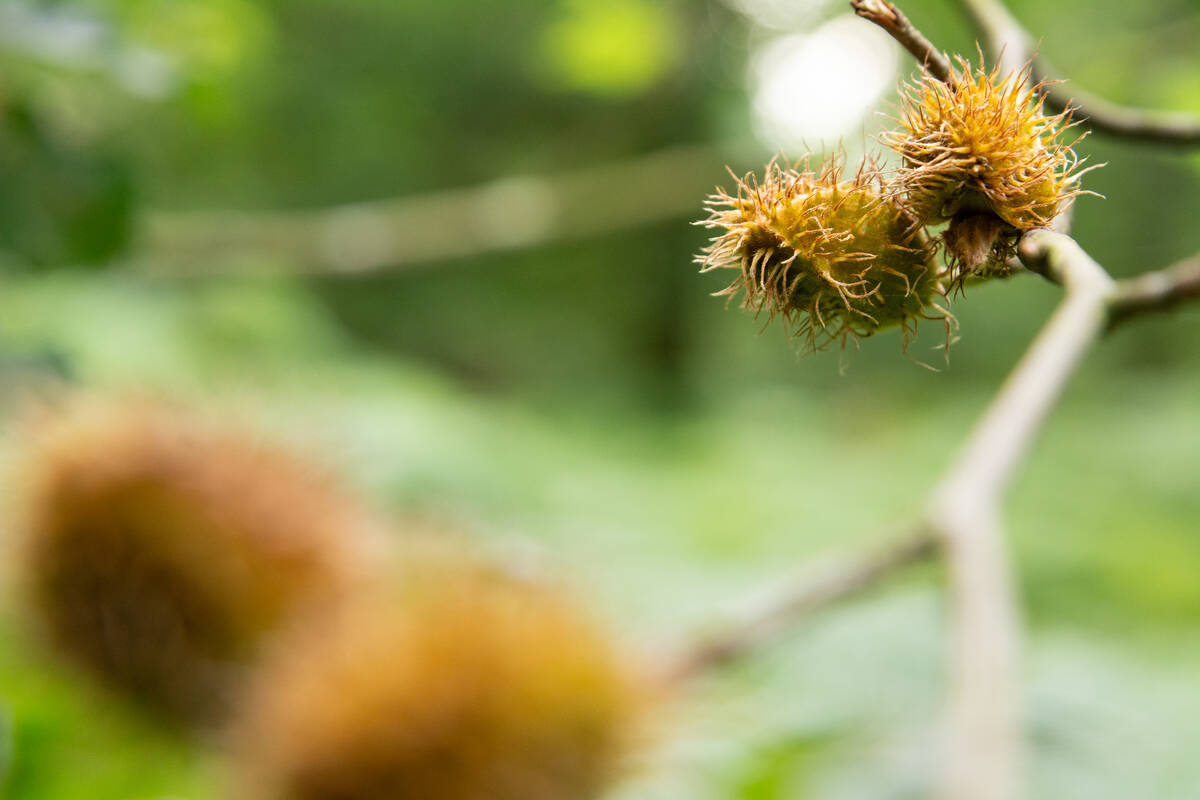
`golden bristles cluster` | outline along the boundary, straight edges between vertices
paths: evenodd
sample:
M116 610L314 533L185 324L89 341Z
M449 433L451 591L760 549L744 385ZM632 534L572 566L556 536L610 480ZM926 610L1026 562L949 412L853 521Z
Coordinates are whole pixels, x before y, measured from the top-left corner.
M947 83L927 75L903 94L899 131L885 133L885 142L901 156L900 191L915 215L926 224L950 221L947 237L948 254L959 271L973 271L986 264L1000 266L1011 254L1016 232L1046 227L1078 193L1078 162L1071 145L1060 142L1058 137L1069 124L1070 112L1046 115L1036 87L1030 85L1029 67L1001 78L998 71L973 70L962 59ZM988 238L984 230L994 230L993 248L981 249Z
M58 650L108 685L169 719L200 725L218 724L229 711L238 680L271 634L312 607L326 606L346 589L356 561L345 539L359 523L360 509L307 464L241 433L225 430L159 404L86 400L35 423L15 477L21 482L20 576L32 615Z
M950 313L938 304L950 286L961 287L966 280L1005 274L1020 232L1047 226L1080 192L1078 163L1071 146L1058 140L1069 124L1069 113L1047 115L1027 69L1001 79L999 71L975 71L963 59L946 83L928 75L905 91L899 130L884 134L884 142L901 156L900 168L886 175L868 159L852 178L844 179L839 158L813 172L806 161L795 168L770 163L761 182L752 174L739 179L735 195L719 190L707 200L708 217L696 224L721 230L697 258L703 269L735 268L740 274L720 295L743 293L745 307L783 318L813 350L835 340L857 339L891 327L903 328L906 347L920 318L945 320L949 341ZM946 267L938 265L937 250L943 250ZM949 222L943 231L928 229Z
M697 258L705 270L731 267L740 273L720 295L743 294L745 307L783 318L816 349L831 340L868 336L881 329L900 325L908 331L913 320L928 316L926 309L937 308L933 301L942 292L929 241L906 210L886 194L880 171L866 166L845 180L836 159L815 173L803 165L785 168L772 161L761 183L751 174L739 181L735 196L720 191L709 199L710 216L700 224L723 230Z
M552 592L480 572L433 567L437 580L422 580L398 593L394 590L362 597L338 616L299 634L278 650L249 699L241 729L237 797L247 800L429 800L586 800L597 797L617 772L630 721L633 687L604 638L574 608Z

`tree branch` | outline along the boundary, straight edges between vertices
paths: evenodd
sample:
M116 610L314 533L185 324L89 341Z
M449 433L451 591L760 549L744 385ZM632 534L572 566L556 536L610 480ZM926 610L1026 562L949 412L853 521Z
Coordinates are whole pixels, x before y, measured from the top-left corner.
M1119 281L1109 311L1109 329L1114 328L1132 317L1151 312L1164 312L1190 301L1200 301L1200 253L1164 269L1146 273Z
M672 658L662 673L668 685L686 681L717 668L731 664L754 652L799 619L877 587L899 571L935 556L938 550L938 539L933 530L918 524L907 533L858 556L847 557L806 574L802 579L735 621L689 645L678 655Z
M889 544L813 574L736 623L686 648L664 671L666 681L677 684L738 660L770 641L797 620L882 584L901 570L940 554L946 559L952 602L950 745L940 793L947 800L1013 800L1022 796L1022 740L1018 683L1020 626L999 511L1008 483L1084 355L1109 324L1140 313L1165 310L1185 300L1200 299L1200 255L1164 270L1117 283L1066 234L1040 229L1023 235L1018 252L1026 268L1065 288L1065 296L974 429L963 450L931 492L924 520Z
M1000 496L1013 469L1075 364L1075 360L1103 327L1105 303L1115 290L1115 282L1070 237L1045 230L1030 231L1021 238L1018 253L1027 268L1064 287L1066 296L1028 352L1011 374L968 443L962 457L951 472L957 475L956 483L978 499L993 501Z
M910 52L927 73L944 82L950 81L952 77L951 63L944 53L936 49L933 45L906 17L894 4L885 0L851 0L850 4L857 15L881 27Z
M1068 90L1058 74L1044 58L1036 55L1037 48L1035 40L1000 0L962 0L962 4L986 40L989 53L1002 61L1004 71L1019 69L1027 62L1032 62L1032 76L1035 82L1044 83L1041 90L1049 107L1058 112L1072 107L1075 119L1086 120L1089 128L1116 136L1144 141L1185 145L1200 144L1200 117L1183 112L1145 110L1120 105L1079 89Z
M1015 470L1086 350L1102 332L1114 281L1070 238L1051 231L1034 231L1024 236L1018 249L1025 266L1062 284L1067 292L1062 302L1001 389L942 482L934 489L928 512L930 524L943 535L953 601L952 681L950 750L942 791L946 800L1010 800L1021 796L1022 739L1019 720L1020 694L1018 687L1019 623L999 515L1000 500Z

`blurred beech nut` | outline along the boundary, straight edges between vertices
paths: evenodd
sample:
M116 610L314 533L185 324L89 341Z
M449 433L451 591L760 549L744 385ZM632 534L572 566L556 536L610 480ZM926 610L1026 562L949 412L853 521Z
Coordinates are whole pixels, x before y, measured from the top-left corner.
M365 514L313 467L241 433L219 428L156 404L84 401L35 423L16 476L23 491L19 574L32 614L58 650L112 688L177 721L204 725L222 721L241 676L271 634L311 609L326 607L346 590L356 558L346 539L364 526Z
M460 569L442 558L414 572L395 589L365 593L334 618L323 619L283 643L261 669L236 732L237 766L235 796L244 800L584 800L597 797L617 774L634 704L632 686L605 639L563 599L543 589L516 583L476 567Z
M1002 270L1019 232L1047 226L1078 195L1079 163L1071 146L1057 140L1069 126L1070 111L1046 116L1037 86L1029 86L1029 67L1000 79L998 71L973 70L962 58L948 83L927 75L903 92L899 130L884 134L884 141L903 158L897 181L905 202L923 226L950 220L952 233L945 240L956 278L993 268ZM997 216L1004 225L981 225L980 214ZM968 230L955 231L965 223Z
M708 199L709 217L696 224L724 230L696 258L703 270L734 268L739 274L720 295L744 294L743 307L783 318L796 335L804 337L813 350L834 341L869 336L882 329L901 326L907 343L919 319L947 320L949 314L934 303L943 292L931 245L907 211L888 196L878 169L866 163L850 178L842 180L840 163L835 159L815 173L805 163L793 168L770 163L760 183L752 173L739 180L735 196L720 190Z

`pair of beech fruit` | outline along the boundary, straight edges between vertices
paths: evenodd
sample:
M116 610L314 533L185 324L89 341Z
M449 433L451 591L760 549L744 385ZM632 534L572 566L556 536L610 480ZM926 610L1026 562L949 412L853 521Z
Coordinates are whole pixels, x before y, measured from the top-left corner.
M903 91L899 130L884 133L883 142L902 157L899 169L889 176L869 160L847 179L837 160L814 172L805 161L793 168L770 163L761 182L751 173L740 180L733 196L721 189L708 200L709 217L696 224L722 230L696 259L704 269L733 268L740 273L720 295L743 295L743 306L782 319L814 350L838 339L843 343L892 327L903 328L906 346L921 319L945 320L948 334L952 317L938 302L951 289L972 280L1006 274L1020 232L1047 226L1078 194L1078 162L1071 146L1057 141L1069 124L1069 113L1047 115L1026 70L1000 80L998 71L973 70L962 60L945 83L929 75ZM945 268L938 263L938 250L945 250ZM936 234L929 228L949 223Z
M19 571L30 616L57 650L96 680L166 719L227 735L235 765L229 796L243 800L581 800L595 797L615 774L639 693L625 665L587 617L557 591L506 575L455 546L410 535L395 563L381 568L377 550L364 544L377 525L357 504L305 462L213 421L155 403L87 400L66 405L35 422L15 477L21 490Z

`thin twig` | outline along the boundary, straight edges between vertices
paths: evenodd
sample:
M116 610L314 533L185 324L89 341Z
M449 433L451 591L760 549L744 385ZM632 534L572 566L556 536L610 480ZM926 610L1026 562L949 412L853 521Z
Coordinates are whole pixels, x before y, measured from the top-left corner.
M1164 269L1143 274L1119 281L1109 310L1109 329L1113 328L1132 317L1149 312L1164 312L1188 301L1200 301L1200 253Z
M1019 251L1025 265L1065 286L1065 298L995 398L942 483L933 492L928 521L943 534L953 602L951 738L942 795L949 800L1012 800L1021 796L1022 737L1019 723L1020 693L1018 687L1019 624L999 516L1000 501L1012 475L1086 350L1104 329L1107 303L1115 287L1111 278L1069 236L1049 231L1037 231L1024 235Z
M986 39L988 51L993 57L1002 59L1002 69L1012 71L1031 61L1033 81L1042 84L1041 90L1049 107L1056 111L1074 109L1074 119L1085 120L1091 129L1126 138L1150 142L1190 145L1200 144L1200 117L1184 112L1146 110L1123 106L1079 89L1068 89L1057 71L1042 57L1037 54L1036 41L1000 0L961 0L976 26Z
M687 646L682 653L672 658L662 673L668 685L686 681L717 668L731 664L756 651L799 619L874 588L905 568L936 556L938 540L932 529L925 526L916 526L905 534L858 556L846 558L809 573L801 580L737 620Z
M952 79L952 66L945 54L935 48L931 42L918 30L894 4L885 0L851 0L850 4L857 15L866 19L881 27L909 51L929 74L946 83Z

